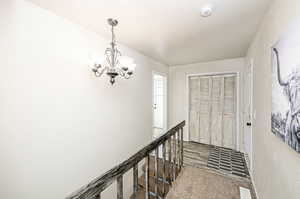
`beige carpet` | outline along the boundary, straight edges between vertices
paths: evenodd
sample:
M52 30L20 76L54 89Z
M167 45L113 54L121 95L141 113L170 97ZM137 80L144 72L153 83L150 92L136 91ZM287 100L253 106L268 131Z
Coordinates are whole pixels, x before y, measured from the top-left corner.
M234 178L224 175L216 173L208 169L204 169L191 167L185 167L180 174L171 189L167 196L167 199L240 199L239 187L241 186L250 189L252 195L252 199L255 199L255 195L251 189L251 184L245 180Z

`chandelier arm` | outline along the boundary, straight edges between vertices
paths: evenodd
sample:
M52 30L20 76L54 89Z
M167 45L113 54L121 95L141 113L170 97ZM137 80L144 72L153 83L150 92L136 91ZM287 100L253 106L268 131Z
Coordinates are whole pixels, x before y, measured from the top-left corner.
M97 71L95 73L94 71L94 75L97 77L100 77L102 75Z
M123 72L127 71L122 68L128 68L126 67L120 63L119 64L119 65Z
M103 52L105 53L103 54L107 56L111 54L111 48L106 48L105 52Z
M115 57L115 64L116 66L119 62L118 58L122 55L121 54L120 52L116 47L115 50L115 54L116 52L114 59Z
M115 51L114 58L114 67L116 67L118 63L118 54L116 52L118 51Z
M118 50L117 50L120 57L122 56L122 53Z
M106 55L106 60L110 66L111 68L112 66L112 65L111 61L109 57L111 54L111 49L109 49L107 54Z
M107 54L112 52L112 48L106 48L105 53L106 54Z
M107 67L103 67L100 71L98 70L95 72L95 76L98 77L99 77L103 74L106 69L107 71Z
M130 79L131 78L131 74L130 76L127 72L126 75L123 77L126 79Z
M125 76L125 74L123 70L118 68L117 71L120 76L123 77Z
M120 69L120 72L123 74L121 75L120 76L126 79L129 79L131 76L132 75L127 72L129 71L125 71L122 69Z

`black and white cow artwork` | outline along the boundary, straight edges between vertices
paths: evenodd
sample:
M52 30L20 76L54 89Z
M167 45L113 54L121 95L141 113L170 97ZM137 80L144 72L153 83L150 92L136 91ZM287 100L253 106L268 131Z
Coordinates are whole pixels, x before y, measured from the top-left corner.
M300 153L300 37L298 38L300 34L300 30L299 30L293 26L290 29L271 49L272 53L272 111L271 120L272 132L279 137L287 144L299 153Z

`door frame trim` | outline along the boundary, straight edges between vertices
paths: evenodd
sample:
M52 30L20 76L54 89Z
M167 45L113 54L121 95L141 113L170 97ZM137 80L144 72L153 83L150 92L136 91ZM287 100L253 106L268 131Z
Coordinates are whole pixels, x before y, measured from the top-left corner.
M164 92L164 97L165 95L164 102L164 108L163 113L164 111L163 121L164 125L163 130L166 131L168 127L168 93L168 77L167 73L165 73L153 70L152 73L151 79L152 83L151 82L152 88L152 92L151 96L152 96L151 102L152 116L152 130L154 127L154 112L153 108L154 100L154 83L153 79L154 75L159 75L164 77L165 78L164 87L166 88Z
M247 75L249 71L251 75L249 92L250 107L250 113L251 119L250 117L251 122L250 135L250 143L251 141L250 150L250 154L248 154L250 163L250 165L248 165L251 175L253 172L253 128L254 124L253 109L253 98L254 94L253 90L254 82L254 60L252 57L249 62L248 64L247 62L247 70L245 75ZM247 127L244 122L244 128ZM247 153L246 149L245 152ZM245 143L245 138L244 141Z
M186 124L188 136L187 137L187 141L191 141L190 137L189 124L189 119L190 121L189 114L190 105L189 100L190 102L189 78L195 76L208 76L227 75L235 75L236 77L237 82L236 85L236 109L236 126L235 149L238 151L240 151L240 124L240 98L240 72L238 71L227 71L223 72L219 72L199 73L194 73L186 74L186 91L187 89L186 96L187 111L186 109L187 126Z

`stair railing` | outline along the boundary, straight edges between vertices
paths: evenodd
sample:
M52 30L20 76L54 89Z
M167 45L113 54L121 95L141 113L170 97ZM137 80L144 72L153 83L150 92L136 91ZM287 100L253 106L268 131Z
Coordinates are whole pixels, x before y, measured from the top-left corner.
M163 170L162 177L161 181L163 182L163 194L162 198L165 198L166 194L166 182L170 185L174 182L182 168L183 164L183 128L185 125L185 120L171 129L166 133L160 137L153 141L148 145L126 160L120 164L111 169L99 177L95 179L85 186L84 186L66 198L67 199L101 199L101 193L107 188L115 181L117 181L117 199L123 199L123 175L132 168L133 170L133 198L136 199L138 198L139 185L138 184L138 166L139 162L145 159L145 194L144 198L150 199L150 194L154 194L153 195L156 199L160 198L158 192L159 173L158 169L159 153L159 147L162 146L162 160ZM153 151L155 155L155 193L150 193L149 187L149 170L150 156ZM172 176L167 182L166 172L169 172ZM166 171L166 162L169 165L168 170L170 171Z

